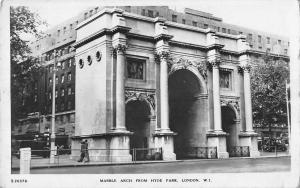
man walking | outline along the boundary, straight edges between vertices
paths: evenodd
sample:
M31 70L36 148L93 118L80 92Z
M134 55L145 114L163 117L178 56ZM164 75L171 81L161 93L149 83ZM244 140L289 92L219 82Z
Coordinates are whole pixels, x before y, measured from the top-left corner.
M84 162L89 162L90 161L89 157L88 146L88 142L86 139L84 145L85 145L84 149L85 147L85 156L87 160Z
M86 145L84 141L81 141L81 151L80 149L81 153L80 158L78 161L78 162L82 162L85 156L86 150L85 152L86 148L85 150L86 146Z

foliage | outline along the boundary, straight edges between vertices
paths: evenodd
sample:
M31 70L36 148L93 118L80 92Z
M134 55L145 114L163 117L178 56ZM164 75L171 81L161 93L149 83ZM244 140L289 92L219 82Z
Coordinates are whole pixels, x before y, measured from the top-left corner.
M278 59L273 59L267 56L263 62L254 66L251 72L251 82L252 102L254 123L258 124L263 127L271 129L275 125L286 124L287 120L286 111L286 82L289 77L289 72L288 63L282 60Z
M22 100L27 97L32 93L34 76L39 70L40 65L38 59L31 56L31 50L29 46L29 42L25 37L31 36L37 38L41 36L41 34L38 30L39 26L47 23L43 22L38 15L30 11L27 7L20 7L10 7L10 34L11 72L11 81L12 121L13 124L16 119L22 110L20 109L22 105Z

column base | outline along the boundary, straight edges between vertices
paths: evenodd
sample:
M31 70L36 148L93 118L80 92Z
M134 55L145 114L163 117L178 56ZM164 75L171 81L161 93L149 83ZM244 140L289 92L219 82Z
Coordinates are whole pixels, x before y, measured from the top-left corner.
M155 132L153 136L154 136L154 144L156 148L162 148L162 156L163 160L167 161L171 161L176 160L176 155L174 152L174 141L173 137L177 134L169 130L159 130Z
M241 132L239 135L240 145L243 146L248 146L249 148L250 153L250 157L251 157L255 158L260 156L260 152L258 150L258 143L257 138L258 134L254 132L250 131L252 132Z
M72 154L71 154L70 158L77 161L80 157L80 149L81 145L80 143L82 139L87 139L89 144L89 155L90 161L105 162L132 162L132 157L130 153L130 144L129 146L130 139L130 135L134 133L127 131L121 131L112 131L108 133L89 135L75 136L77 137L72 138L72 148L77 150L72 150Z
M112 132L112 136L110 140L110 161L113 162L128 162L132 161L132 156L130 153L130 136L132 133L128 131L119 132L120 130L115 131L117 132ZM121 133L122 134L117 134L117 133Z
M211 147L217 147L217 157L220 158L229 158L229 155L227 151L226 144L226 136L229 135L225 132L221 131L216 131L212 132L208 132L207 135L208 146Z

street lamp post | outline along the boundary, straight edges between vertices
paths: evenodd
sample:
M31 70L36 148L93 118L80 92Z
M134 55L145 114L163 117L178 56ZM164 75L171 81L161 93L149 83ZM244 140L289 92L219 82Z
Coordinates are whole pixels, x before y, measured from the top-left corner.
M60 66L57 60L58 55L58 51L56 50L54 50L54 60L53 75L53 79L52 96L52 116L51 133L51 137L50 154L50 163L54 163L55 162L54 157L56 152L55 143L55 109L55 95L56 87L55 89L56 83L56 74L57 68L61 67Z
M288 95L289 91L288 93L289 85L287 79L286 82L286 100L287 116L288 132L288 151L290 155L291 141L290 143L291 139L289 138L291 138L290 125L290 119L289 104L289 93Z

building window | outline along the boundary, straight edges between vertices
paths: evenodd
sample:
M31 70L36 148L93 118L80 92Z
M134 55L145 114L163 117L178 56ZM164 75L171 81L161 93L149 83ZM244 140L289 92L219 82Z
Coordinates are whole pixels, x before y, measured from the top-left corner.
M145 60L132 58L127 58L127 77L131 79L138 79L143 80L144 78L144 70Z
M260 49L258 50L262 50L262 46L257 47Z
M72 65L72 58L70 58L68 62L68 67L71 67Z
M186 20L184 19L182 19L182 24L186 24Z
M52 78L49 78L49 85L53 84L52 83Z
M87 19L88 15L87 11L84 15L84 19Z
M253 48L253 45L252 44L248 45L251 47L249 48Z
M63 28L63 32L65 35L66 31L66 27Z
M52 98L52 93L50 92L49 91L48 96L49 100L53 99Z
M89 14L90 18L93 14L93 10L90 10L90 16Z
M281 45L281 40L278 40L278 44Z
M64 108L64 103L61 103L61 111L65 111L64 110L65 106Z
M61 97L63 97L65 92L65 91L62 87L61 92Z
M208 28L208 24L204 24L204 29L207 29Z
M72 77L71 73L68 73L68 81L71 81Z
M61 65L62 69L65 69L65 62L61 62Z
M142 9L142 15L145 16L145 9Z
M252 40L252 34L248 34L248 39L251 40Z
M74 29L73 28L73 24L70 24L70 30Z
M59 91L55 90L55 98L59 97L58 96L58 92Z
M230 28L229 30L228 28L228 34L232 33L231 32Z
M159 12L156 12L156 17L159 17Z
M177 15L172 15L172 22L177 22Z
M287 55L288 51L288 49L284 49L284 54Z
M242 35L244 33L240 31L239 34Z
M59 38L60 34L60 30L57 30L57 35Z
M34 102L37 102L37 95L34 95Z
M258 36L258 42L261 43L262 42L262 38L259 34Z
M37 90L38 85L37 80L34 84L34 89Z
M220 70L220 88L232 89L231 88L231 71Z
M59 111L58 110L58 107L56 103L55 105L55 112Z
M58 76L56 76L55 81L57 84L58 82Z
M148 15L149 17L153 17L153 11L152 10L148 10Z
M197 27L197 22L193 21L192 24L193 26Z
M270 44L270 37L267 37L267 44Z
M68 101L67 106L68 110L70 110L72 106L72 105L71 101Z
M64 83L64 73L61 77L61 83Z
M222 33L226 33L226 28L222 28Z
M72 91L71 87L68 87L68 95L71 95Z

